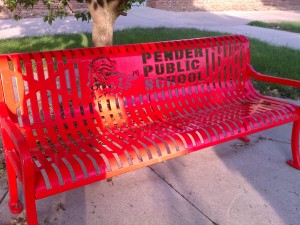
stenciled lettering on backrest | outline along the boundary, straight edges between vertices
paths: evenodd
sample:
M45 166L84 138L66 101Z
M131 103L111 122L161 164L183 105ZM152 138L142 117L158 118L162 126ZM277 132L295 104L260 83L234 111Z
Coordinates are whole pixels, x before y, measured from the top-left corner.
M193 83L203 81L200 70L201 57L203 57L202 48L185 48L187 49L170 50L160 51L156 51L152 53L146 52L142 52L143 72L145 79L145 84L147 91L151 90L155 88L162 89L160 88L175 86L179 84L183 85L189 83Z
M132 86L132 82L139 77L139 71L135 70L131 74L127 75L123 73L116 70L117 61L111 59L107 57L97 57L91 61L90 65L89 76L89 86L92 91L93 98L99 98L108 94L119 95L125 90L129 90Z

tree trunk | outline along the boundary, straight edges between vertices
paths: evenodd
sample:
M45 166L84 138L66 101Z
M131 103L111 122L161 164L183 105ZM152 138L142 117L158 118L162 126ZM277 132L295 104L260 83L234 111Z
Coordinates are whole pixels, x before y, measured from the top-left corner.
M108 46L112 45L113 39L113 30L115 22L115 20L119 17L120 13L120 12L119 8L122 0L88 0L87 5L88 3L88 8L92 18L92 38L93 46L97 47L102 46Z

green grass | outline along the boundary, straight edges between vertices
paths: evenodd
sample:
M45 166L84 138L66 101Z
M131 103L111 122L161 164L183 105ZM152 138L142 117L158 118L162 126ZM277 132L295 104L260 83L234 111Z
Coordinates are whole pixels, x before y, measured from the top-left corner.
M147 28L138 28L128 29L121 31L116 31L114 38L114 44L118 45L119 44L129 44L145 42L162 41L174 40L179 39L184 39L214 36L224 35L224 33L206 31L194 29L182 28L166 28L162 27L160 28L155 28L151 29Z
M263 73L286 78L300 80L300 51L290 49L286 47L281 47L273 46L255 39L250 39L251 53L251 61L256 70ZM0 53L24 52L65 49L70 48L74 48L87 47L91 46L91 34L87 33L82 34L73 34L38 37L30 37L6 40L0 40ZM151 28L136 28L120 31L116 31L114 37L114 45L158 41L181 39L212 36L223 35L222 33L202 31L195 29L159 28L149 29ZM278 89L281 96L292 98L298 98L300 95L300 91L292 88L274 85L265 85L258 81L257 86L262 92L270 94L276 94Z
M0 40L0 53L27 52L38 51L55 50L88 47L92 47L92 38L90 33L83 33L81 34L62 34L51 36L34 37L30 37L11 39ZM116 31L114 34L114 41L113 41L115 45L128 44L156 41L172 40L179 39L201 37L221 35L220 33L214 32L209 32L201 31L194 29L174 29L158 28L152 29L134 28L121 31Z
M300 80L300 51L291 49L286 47L281 47L273 46L255 39L250 39L251 55L251 62L257 71L274 76L297 80ZM284 97L293 98L300 98L300 89L297 89L285 86L270 84L266 85L258 81L257 86L262 92L269 94L276 94L276 90L280 91L280 96Z
M270 23L259 21L253 21L248 24L248 25L261 27L275 29L287 31L291 32L300 33L300 21L286 22L276 22Z
M66 49L71 48L86 47L90 46L91 40L91 34L69 34L67 35L60 35L37 37L26 37L22 38L8 39L0 40L0 53L3 54L5 53L24 52L40 51L53 50Z

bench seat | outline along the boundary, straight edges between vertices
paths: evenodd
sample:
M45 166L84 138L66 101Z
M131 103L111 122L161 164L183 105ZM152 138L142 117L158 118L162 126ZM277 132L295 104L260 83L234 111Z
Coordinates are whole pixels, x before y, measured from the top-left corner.
M225 96L230 96L230 100L223 99L219 102L208 101L188 95L172 104L161 101L150 115L144 113L141 108L136 107L136 111L130 110L133 116L128 116L126 125L123 120L115 119L113 126L99 127L100 122L95 123L92 117L86 118L84 122L77 119L72 122L54 125L58 127L57 131L53 126L44 126L43 129L48 131L43 138L37 137L30 142L29 147L35 163L36 197L41 198L99 180L108 178L118 174L155 163L210 146L250 134L299 119L296 105L277 100L243 92L236 94L228 92ZM159 104L163 109L158 109ZM137 116L137 112L142 116ZM76 120L77 125L73 125ZM37 148L37 142L40 143Z

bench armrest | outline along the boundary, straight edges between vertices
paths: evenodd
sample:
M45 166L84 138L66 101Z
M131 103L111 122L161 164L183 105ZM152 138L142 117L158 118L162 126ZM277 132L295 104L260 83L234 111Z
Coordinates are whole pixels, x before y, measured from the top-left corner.
M19 156L20 160L21 168L23 168L23 171L18 171L20 172L25 176L24 172L25 170L27 174L32 174L34 168L29 146L28 143L25 138L20 131L13 122L9 119L6 105L4 103L0 103L0 126L4 134L2 139L9 138L9 144L12 144L14 148L17 152Z
M300 81L296 80L294 80L283 78L276 77L265 75L262 74L258 72L250 65L248 65L248 72L249 76L262 81L272 83L279 84L283 85L288 86L299 88L300 88Z

